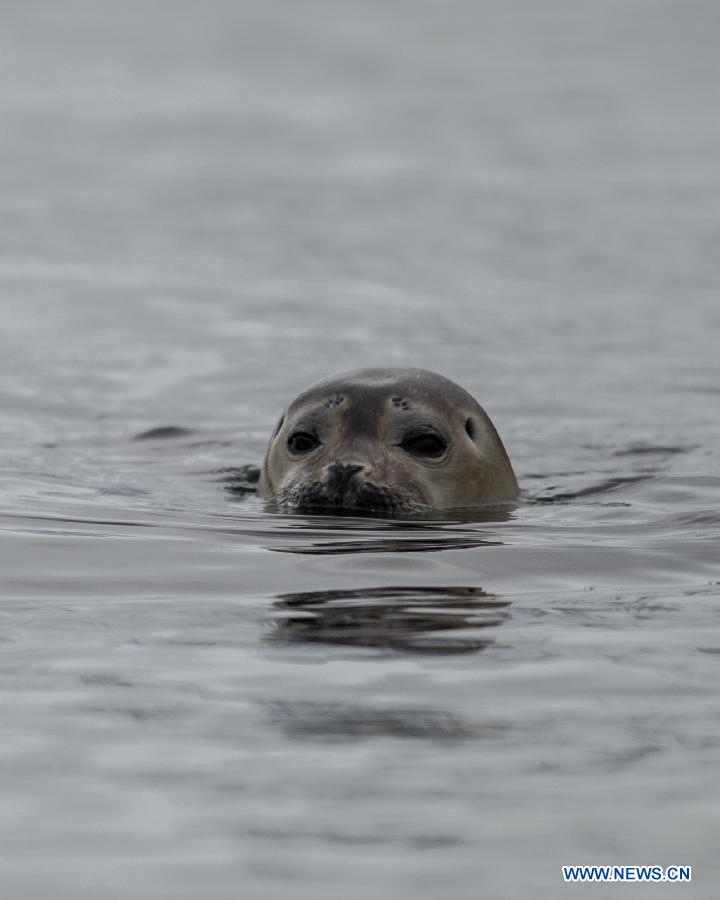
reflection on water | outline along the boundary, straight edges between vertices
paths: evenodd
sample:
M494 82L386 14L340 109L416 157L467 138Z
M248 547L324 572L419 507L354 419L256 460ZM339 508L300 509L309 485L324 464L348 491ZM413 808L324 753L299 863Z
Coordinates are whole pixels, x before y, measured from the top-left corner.
M490 737L502 731L502 726L490 724L474 727L460 716L441 710L417 708L379 708L356 704L331 704L306 702L272 701L266 707L269 719L290 738L310 738L325 741L350 740L374 737L393 737L453 741L476 737Z
M687 452L696 448L691 445L655 445L643 443L639 443L615 450L613 455L618 457L629 456L670 456Z
M317 643L379 648L437 654L453 654L479 652L494 643L494 638L484 630L501 625L509 616L507 609L511 604L477 587L433 587L395 587L299 592L280 595L274 605L279 612L269 639L276 642L312 644Z
M578 499L613 493L618 491L629 485L645 481L653 477L653 474L622 477L612 477L595 484L573 490L563 490L553 486L545 489L546 493L531 497L534 503L552 503L572 501Z
M241 497L256 493L260 474L260 468L256 465L249 464L241 466L226 467L216 470L213 474L222 476L217 480L223 483L226 490L229 494Z
M298 542L271 545L266 548L278 552L306 555L318 555L431 552L501 546L503 542L497 538L497 532L481 531L475 527L483 524L494 525L508 521L514 517L513 509L493 508L485 510L457 511L449 521L447 513L429 513L421 519L374 519L370 517L322 515L308 516L301 514L276 513L283 528L274 530L275 534L282 532L289 535L294 527L298 532Z
M440 537L434 535L426 538L370 538L366 540L328 541L269 548L279 552L316 555L355 553L387 553L432 552L453 549L465 549L486 546L498 546L503 542L457 536Z
M136 434L132 440L158 440L173 439L190 436L197 433L196 429L191 429L181 426L158 426Z

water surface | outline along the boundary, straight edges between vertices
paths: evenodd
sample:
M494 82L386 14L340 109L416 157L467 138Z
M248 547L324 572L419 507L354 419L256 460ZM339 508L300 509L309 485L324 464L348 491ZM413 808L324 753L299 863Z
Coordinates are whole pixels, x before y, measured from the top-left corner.
M682 896L715 897L720 871L717 854L720 705L719 257L720 163L718 12L712 2L458 2L97 4L3 3L0 165L0 360L0 666L2 895L9 898L437 898L556 898L562 863L692 864L694 879ZM486 407L504 437L525 494L514 512L408 521L282 515L232 487L232 468L258 462L283 403L316 378L352 366L424 365L460 382ZM183 430L139 441L134 436L165 425ZM660 896L662 887L633 885L633 897Z

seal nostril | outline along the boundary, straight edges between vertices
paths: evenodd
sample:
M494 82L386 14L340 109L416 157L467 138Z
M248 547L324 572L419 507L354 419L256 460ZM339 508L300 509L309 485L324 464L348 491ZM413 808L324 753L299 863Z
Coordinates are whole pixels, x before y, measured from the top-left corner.
M345 490L353 476L364 468L364 465L354 464L333 463L327 467L328 479L328 486L333 490L341 492Z
M473 441L475 437L475 426L472 419L468 418L465 423L465 428L466 432Z
M333 463L328 468L328 472L331 474L348 479L361 470L365 467L360 464L353 464Z

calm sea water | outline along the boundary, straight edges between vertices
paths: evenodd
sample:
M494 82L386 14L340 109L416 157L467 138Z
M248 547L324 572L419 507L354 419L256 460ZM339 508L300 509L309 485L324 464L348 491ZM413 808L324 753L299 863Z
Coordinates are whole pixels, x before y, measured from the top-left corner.
M720 120L718 108L720 13L710 0L448 2L2 3L0 120L0 592L0 885L7 900L369 898L557 898L562 863L693 865L693 881L672 896L717 897L720 781L720 255ZM486 406L504 437L526 497L512 514L407 522L273 514L255 497L231 491L232 468L258 462L281 407L299 388L336 370L375 365L423 365L456 379ZM665 897L661 886L595 886L594 897ZM165 424L189 429L176 438L133 440L136 434Z

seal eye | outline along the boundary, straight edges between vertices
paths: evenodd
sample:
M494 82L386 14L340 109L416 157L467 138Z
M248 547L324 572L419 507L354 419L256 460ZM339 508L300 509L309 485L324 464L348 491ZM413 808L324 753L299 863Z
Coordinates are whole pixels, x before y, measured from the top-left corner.
M316 436L307 432L295 432L288 438L287 445L289 452L296 454L303 454L309 452L317 447L320 442Z
M406 438L400 443L400 447L409 454L423 458L438 458L444 455L447 448L447 444L440 436L430 432L410 436Z

